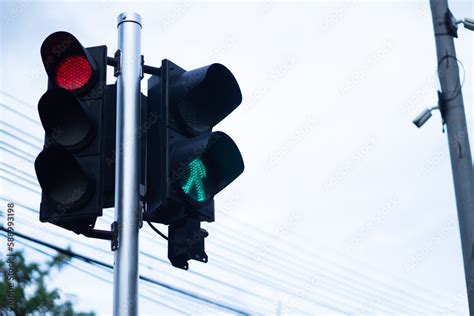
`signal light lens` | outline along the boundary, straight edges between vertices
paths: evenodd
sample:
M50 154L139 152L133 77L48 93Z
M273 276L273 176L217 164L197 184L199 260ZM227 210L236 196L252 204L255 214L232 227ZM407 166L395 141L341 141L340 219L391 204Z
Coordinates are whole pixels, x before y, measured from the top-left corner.
M181 118L191 133L197 135L209 131L239 106L242 101L242 95L238 84L235 78L228 68L220 64L212 64L212 65L185 72L181 74L175 79L170 96L171 100L179 105L177 107Z
M58 64L56 71L55 79L58 86L67 90L71 91L75 91L82 88L88 83L92 76L92 69L90 64L86 57L81 55L73 55L67 57Z
M206 167L200 158L196 158L189 163L186 167L184 175L181 179L181 187L185 194L186 194L194 200L200 202L206 201L209 197L207 196L204 182L207 175Z
M76 149L86 145L91 141L95 133L93 121L90 115L73 93L66 90L67 89L59 89L48 90L41 98L38 105L39 115L47 137L47 142L51 143L71 149Z
M187 139L173 144L170 150L171 175L171 179L189 201L191 205L200 206L210 201L214 196L237 178L244 171L244 164L239 149L230 137L222 132L213 132L209 134L204 134L191 139Z
M61 207L64 211L72 209L84 204L90 197L93 190L93 184L86 172L82 168L74 156L69 152L63 149L50 148L42 151L38 156L35 162L35 169L39 183L43 191L51 202Z

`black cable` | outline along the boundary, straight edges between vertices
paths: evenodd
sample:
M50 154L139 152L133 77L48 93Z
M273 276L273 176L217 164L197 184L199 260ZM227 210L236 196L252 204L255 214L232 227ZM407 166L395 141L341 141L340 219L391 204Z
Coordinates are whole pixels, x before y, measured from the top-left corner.
M164 234L159 234L163 237L165 237L167 237L162 235ZM165 239L166 239L167 238L165 238Z
M268 286L276 288L284 291L288 293L288 294L292 294L292 293L283 289L278 285L274 283L264 279L262 279L259 281L263 283L261 284L265 284ZM246 275L242 274L243 272L236 271L235 267L228 270L227 268L226 270L236 273L244 277L250 277L248 276L254 277L256 276L251 275ZM157 257L144 253L141 252L141 254L145 254L145 255L150 257L151 258L156 259L162 262L164 262L165 261ZM30 208L26 206L19 204L17 204L33 212L37 213L39 211ZM321 303L319 302L313 302L319 305L321 305ZM12 199L8 198L2 197L7 200L11 200ZM228 265L222 264L223 266L227 266ZM309 301L312 302L314 301L310 299ZM151 231L147 233L151 234ZM255 279L259 279L258 277ZM207 277L209 276L204 276ZM398 291L400 290L395 290ZM347 313L349 312L344 312Z
M441 64L444 60L448 60L450 58L454 59L456 62L460 64L463 71L463 77L462 82L459 81L459 77L458 80L455 90L449 98L445 98L443 102L448 102L453 100L462 92L462 88L464 84L465 80L465 68L463 64L456 56L448 54L446 54L439 60L437 68L438 72L438 77L440 74L440 68Z
M167 236L165 235L160 231L149 221L147 221L148 225L158 234L163 238L166 240L169 240Z
M103 277L99 275L93 273L79 266L74 264L71 262L66 262L66 264L90 276L108 283L113 285L113 282L109 279ZM164 306L177 312L181 313L186 314L185 312L169 305L141 293L139 293L139 296L144 298L159 305ZM48 253L38 248L21 241L18 241L21 243L25 246L54 259L54 255Z
M231 311L235 313L244 315L248 315L249 313L227 305L196 294L156 280L139 274L139 279L146 281L153 284L181 294L207 303L227 310ZM73 252L73 251L62 248L20 233L15 230L14 232L15 236L28 240L52 249L60 253L65 254L73 258L79 259L85 262L108 268L113 270L113 266L104 262ZM8 232L8 230L1 225L0 227L0 231Z
M282 287L278 285L263 279L262 279L259 281L268 286L281 289L280 288ZM236 268L230 269L232 271L230 272L236 273L240 275L245 277L245 275L240 272L236 271ZM142 253L154 259L164 262L162 259L152 256L148 254ZM30 208L20 204L22 207L28 208L27 209L36 213L39 211L35 210L34 210ZM247 277L254 277L256 276L251 275L247 275ZM397 290L395 287L394 289L397 293L401 290ZM259 231L262 233L264 233L262 231L258 230ZM315 303L320 304L319 302L315 302ZM282 290L286 292L286 290L283 290L282 288ZM290 292L288 292L286 293L290 294ZM10 198L6 198L7 200ZM150 233L151 235L151 232L147 232ZM223 265L225 266L226 265L222 264Z
M150 228L151 226L153 230L154 228L155 232L156 232L165 239L168 239L165 235L158 231L154 226L149 223L151 222L148 222L150 226ZM460 62L463 68L464 70L464 67L461 62ZM461 86L462 88L462 83ZM445 57L447 57L446 55ZM465 73L464 74L465 76ZM464 84L464 81L463 82Z
M268 298L260 295L256 293L222 281L204 274L195 271L189 270L188 273L196 275L204 278L211 281L234 289L258 298L265 300L271 300ZM71 239L58 233L54 232L48 231L48 233L59 237L67 240L73 243L89 247L94 250L109 254L110 253L100 248L87 243ZM156 260L162 263L169 264L169 262L162 259L156 256L147 253L143 251L140 251L140 255L143 255L151 259ZM18 221L26 225L35 225L35 223L29 220L22 219ZM187 279L178 279L194 286L196 286L196 284L188 281ZM144 266L149 269L157 268L146 264L142 263L140 264ZM15 204L24 208L28 208L20 204ZM111 272L106 268L102 268L105 270Z

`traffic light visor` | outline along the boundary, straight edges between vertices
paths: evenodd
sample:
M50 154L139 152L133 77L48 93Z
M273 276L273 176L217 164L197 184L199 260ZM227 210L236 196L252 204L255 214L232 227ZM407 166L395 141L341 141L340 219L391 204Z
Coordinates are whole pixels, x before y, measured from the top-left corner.
M235 78L228 68L220 64L214 64L182 73L173 81L173 88L170 95L172 104L176 104L180 116L183 122L191 131L195 135L209 131L218 123L238 107L242 101L242 97L240 88Z
M94 60L87 51L73 35L67 32L55 32L46 38L41 47L41 54L44 66L49 78L57 86L73 92L79 92L84 91L94 83L96 77L97 67Z

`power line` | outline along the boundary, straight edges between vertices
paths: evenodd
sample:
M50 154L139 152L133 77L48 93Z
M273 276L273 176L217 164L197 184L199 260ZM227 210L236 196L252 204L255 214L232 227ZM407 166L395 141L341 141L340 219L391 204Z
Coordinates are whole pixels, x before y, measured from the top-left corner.
M41 125L38 121L28 116L27 116L20 112L12 108L5 104L0 102L0 106L1 106L21 116L33 123L37 125Z
M399 294L404 293L398 289L394 289L392 294L395 293L395 294ZM389 286L385 286L381 289L391 289L393 287ZM367 280L367 276L362 274L361 273L361 277L363 277L363 279ZM291 258L291 256L285 256L286 259ZM382 300L387 300L384 298L382 298ZM411 299L412 298L408 296L408 298L409 298ZM244 240L243 240L244 242L246 241ZM416 302L419 303L419 301ZM38 191L37 193L39 193ZM240 240L242 240L241 238ZM379 280L378 282L380 282ZM381 290L383 291L385 290ZM234 236L235 238L235 235ZM432 306L432 303L431 304Z
M339 282L341 282L330 277L326 276L326 278L333 279L333 281ZM268 284L273 287L278 287L277 285L273 284ZM256 277L248 273L245 273L249 275L247 276ZM353 295L349 296L352 297L354 300L354 296ZM343 290L347 291L347 289L343 288ZM340 284L339 287L341 288ZM317 303L320 304L320 302ZM235 271L234 272L235 274Z
M21 129L2 120L1 123L11 129L15 130L15 131L33 139L39 142L40 143L44 140L40 138L30 134Z
M38 184L30 180L23 176L20 176L16 173L10 171L1 167L0 166L0 171L10 174L10 175L15 176L19 178L23 181L27 182L32 185L36 188L38 187ZM0 165L4 165L8 167L11 167L7 164L2 163L4 162L0 162ZM35 192L41 193L40 192L35 190Z
M259 298L265 300L271 300L268 298L262 296L258 294L222 281L200 273L191 270L186 273L188 273L196 275L202 277L206 279L220 284L234 289L252 296L254 298ZM68 241L88 247L109 255L109 253L101 248L93 246L89 244L66 237L52 231L48 231L49 234L52 234ZM169 263L165 260L147 253L141 250L140 254L148 257L158 261L164 264L169 265ZM37 214L38 212L21 204L17 203L16 205L24 208ZM186 279L178 278L179 280L187 283L193 286L200 286L187 280ZM155 267L148 266L143 263L141 264L150 269ZM18 222L30 222L26 220L22 219Z
M322 306L326 308L329 308L333 310L338 311L342 313L348 313L345 311L343 311L334 306L329 305L319 300L315 300L310 298L306 298L305 300ZM268 281L260 278L258 276L259 282L263 283L267 283L267 285L280 290L286 292L291 295L296 295L285 289L282 289L281 286L275 283L268 283ZM243 276L247 275L247 277L252 277L253 279L257 278L253 275L247 272L243 272L237 267L232 270L233 273L237 273L235 269L239 269L241 272L237 274L241 274ZM226 263L222 263L222 266L226 267ZM38 211L33 211L36 212Z
M403 308L409 303L412 304L421 305L421 301L425 300L424 298L420 297L415 298L417 295L403 291L383 282L373 279L370 277L352 268L346 267L334 261L324 258L320 255L312 254L312 256L318 258L322 265L316 267L313 271L319 273L323 270L333 274L338 278L337 282L342 282L348 284L348 281L352 281L352 285L348 285L353 288L356 284L365 291L364 287L359 286L364 282L366 287L372 287L366 282L379 283L381 287L374 290L379 292L375 295L381 298L378 302L381 303L387 300L386 294L397 297L400 300L405 300L405 305L398 304L398 301L389 301L393 306L393 302ZM307 259L301 256L295 255L289 256L279 253L282 251L280 250L272 252L275 261L278 258L306 270L310 269L308 264L304 263ZM251 238L243 238L238 235L244 235L242 232L238 233L232 227L227 226L225 227L221 227L223 230L234 231L232 239L238 240L240 244L246 244L252 247L257 247L250 242ZM350 273L348 273L341 275L333 270L326 268L328 267L332 268L336 266ZM435 303L426 300L427 305L422 305L423 308L427 309L435 307ZM308 249L301 249L301 251L308 252ZM355 274L361 278L359 279L354 277ZM230 239L229 235L224 235L225 237ZM406 302L409 298L413 302ZM300 248L299 244L298 247L294 245L294 248ZM324 260L328 264L323 264ZM273 236L268 237L273 239ZM414 296L412 298L409 294ZM406 296L401 295L406 294Z
M239 314L247 315L248 313L242 310L217 302L211 300L194 293L189 292L181 289L145 276L141 275L140 274L139 279L183 295L198 300L202 301L233 312ZM66 255L83 261L89 263L104 267L113 270L113 266L111 265L95 259L76 253L70 250L59 247L23 234L15 230L15 236L19 237L44 246L52 249L58 252ZM0 226L0 231L8 232L8 230L2 226Z
M257 282L258 280L258 284L268 284L266 285L275 289L286 293L293 296L297 297L300 295L292 292L281 286L277 284L272 283L266 280L259 278L252 281ZM348 312L340 310L339 308L329 305L319 300L317 300L307 297L308 298L300 298L306 300L304 301L310 302L329 309L343 313L348 314ZM244 277L249 277L248 273L245 273L241 270L237 268L240 271L236 271L236 268L229 268L227 263L222 263L221 268L231 273L238 274ZM155 256L150 255L148 254L144 254L161 262L168 263L165 261ZM35 213L39 213L33 209L17 203L17 205L25 208ZM256 293L250 293L254 295L253 296L257 297L260 296ZM67 239L69 238L63 236L62 238ZM204 276L208 279L210 277ZM247 292L246 289L242 291ZM143 238L146 238L145 234Z
M325 261L330 266L336 266L355 275L359 275L361 279L380 285L382 291L386 290L395 293L407 295L406 298L412 299L416 302L423 301L430 306L434 306L433 300L423 297L418 293L410 293L401 288L397 288L392 285L381 281L373 277L363 273L353 268L345 266L333 260L333 258L329 259L307 247L302 247L301 244L295 243L291 243L290 247L301 252L309 253L313 257L320 258L320 260ZM250 227L255 232L257 232L266 237L272 239L276 237L265 231L260 228L243 221L239 218L230 214L226 214L233 219L231 220L239 221L245 227ZM245 235L241 232L237 233L233 227L222 225L218 229L234 231L235 233L231 234L233 239L240 240L238 242L250 244L250 238L241 238L240 236ZM281 256L278 252L274 254L282 259L291 260L298 262L305 260L305 258L301 256L295 255L290 258ZM417 287L424 292L431 291L437 298L440 294L432 290L423 288L410 281L412 287ZM333 249L326 248L327 250L350 259L353 261L358 259L336 251ZM370 266L372 270L376 268L375 267L366 262L359 260L362 265ZM397 276L402 282L409 282L401 278ZM414 297L408 296L409 295L415 296Z
M66 264L74 268L79 271L97 279L101 280L110 284L114 283L109 279L103 277L97 274L93 273L89 270L87 270L77 265L72 262L66 262ZM144 298L159 305L164 306L170 309L183 314L187 314L185 311L178 309L160 301L156 299L150 297L142 293L138 294ZM52 258L54 258L54 256L38 248L27 243L26 242L18 241L19 242L25 246ZM109 272L111 271L109 270L105 270Z
M247 271L243 271L237 266L235 266L232 272L235 273L241 274L242 276L246 276L252 278L250 279L258 280L262 283L267 283L268 286L281 290L281 286L275 283L268 283L268 281L260 278L260 276L256 276L252 274ZM325 307L328 308L335 309L341 312L346 313L348 313L340 310L339 310L335 307L327 304L319 300L315 301L314 299L306 298L306 300ZM358 294L354 295L353 293L350 297L353 299L358 296ZM285 289L286 290L282 290L289 293L287 294L290 294L295 295ZM223 266L226 266L226 263L222 263ZM240 273L236 271L240 270ZM283 282L282 280L279 281Z
M288 256L285 257L288 259ZM245 240L242 241L247 242ZM235 249L235 248L236 247L232 248ZM37 193L39 193L38 191Z
M42 147L40 146L36 146L30 142L27 142L22 139L19 137L3 129L0 129L0 132L18 141L20 141L29 146L32 147L37 150L41 150Z
M361 285L358 280L354 280L351 283L345 276L338 276L335 272L331 272L337 276L332 276L329 270L323 266L319 266L313 274L318 274L318 281L322 281L326 278L326 283L330 283L332 288L336 287L345 292L349 293L349 297L355 298L356 297L364 297L371 300L377 297L377 301L381 303L385 301L385 305L389 306L390 305L400 311L405 310L405 312L413 312L417 310L410 309L412 310L407 309L407 306L395 300L392 300L387 297L383 297L381 293L377 289L367 288ZM309 265L293 259L292 264L288 264L286 268L276 266L270 270L277 270L292 277L290 278L304 280L304 276L299 273L296 273L289 269L291 267L299 267L299 271L305 271L312 270L307 266ZM232 251L248 258L251 263L254 258L243 250L238 252L236 248L241 248L239 247L232 247ZM254 259L252 267L257 265L259 263ZM386 312L391 312L381 306L380 309ZM225 243L221 243L222 247L226 248ZM284 260L289 263L286 255ZM261 258L267 263L267 259ZM299 287L295 283L294 287ZM273 254L273 252L269 252L269 254ZM418 310L417 312L422 312Z
M6 95L8 97L18 102L23 105L23 106L27 108L34 109L34 107L28 103L24 102L26 101L21 100L14 96L4 91L0 91L0 94Z
M20 141L25 142L29 144L32 144L21 139L19 139ZM347 289L344 288L344 290L348 291L347 290ZM39 192L34 191L34 192L39 193ZM22 185L20 184L16 183L19 185ZM17 111L12 110L15 112ZM21 158L25 159L24 157ZM26 188L25 186L22 187ZM222 247L226 248L225 246ZM338 282L340 281L335 281ZM31 161L30 159L29 161ZM386 300L385 298L384 300Z

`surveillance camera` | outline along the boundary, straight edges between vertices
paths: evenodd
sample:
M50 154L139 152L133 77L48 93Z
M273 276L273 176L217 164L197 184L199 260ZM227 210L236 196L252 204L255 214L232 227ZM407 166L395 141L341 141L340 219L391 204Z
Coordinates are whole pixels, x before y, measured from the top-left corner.
M432 115L431 113L431 109L427 108L421 113L413 120L413 123L419 128L425 124Z
M469 18L465 18L463 22L465 28L470 30L473 31L474 31L474 19Z

